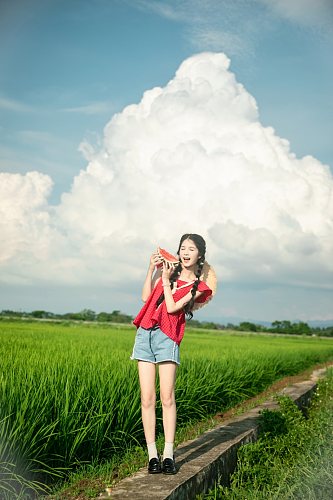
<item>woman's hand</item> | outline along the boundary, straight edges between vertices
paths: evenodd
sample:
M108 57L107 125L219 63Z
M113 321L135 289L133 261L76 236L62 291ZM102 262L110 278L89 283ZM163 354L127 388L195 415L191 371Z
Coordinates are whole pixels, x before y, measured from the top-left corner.
M163 261L162 280L163 285L169 285L170 283L170 278L173 272L175 267L173 264Z
M147 301L151 293L153 288L155 287L157 282L160 278L161 274L161 270L155 271L156 267L162 266L162 260L156 251L152 254L150 258L149 265L142 291L142 298L143 302Z
M152 269L154 269L156 267L161 267L163 262L163 261L157 252L155 252L151 255L150 259L150 263L149 267Z

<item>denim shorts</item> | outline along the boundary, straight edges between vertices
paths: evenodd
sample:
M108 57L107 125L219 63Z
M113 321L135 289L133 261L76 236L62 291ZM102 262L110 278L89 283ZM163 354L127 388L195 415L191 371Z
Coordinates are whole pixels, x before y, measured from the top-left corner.
M180 349L178 344L161 331L159 327L154 327L150 329L146 329L139 327L136 334L135 342L132 354L131 359L150 362L156 364L163 362L170 361L180 365Z

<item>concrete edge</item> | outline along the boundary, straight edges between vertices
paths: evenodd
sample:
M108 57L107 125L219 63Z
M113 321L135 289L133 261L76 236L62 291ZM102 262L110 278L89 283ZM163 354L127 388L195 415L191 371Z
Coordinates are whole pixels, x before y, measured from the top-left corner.
M253 425L251 429L239 435L228 449L223 451L219 456L210 462L204 467L194 476L182 482L171 492L162 499L169 500L190 500L200 493L207 492L214 487L216 481L220 481L223 485L228 486L230 477L236 467L238 449L244 445L256 441L258 437L258 419L260 412L264 409L274 410L279 410L279 405L272 400L257 406L240 417L239 421L245 420L250 417L253 421ZM308 406L317 387L316 381L298 383L296 387L292 386L280 393L290 397L297 405L302 410ZM296 396L292 389L298 389ZM236 419L231 419L231 421L236 421Z
M237 453L240 446L255 441L258 437L258 419L260 412L264 409L279 409L278 403L271 396L268 400L239 416L230 418L215 428L206 432L197 438L183 443L178 447L175 453L176 462L179 469L177 475L173 476L158 475L154 476L148 475L145 468L140 469L137 473L120 481L115 487L100 495L99 499L108 498L133 499L140 500L151 498L165 500L193 500L197 494L204 493L211 489L218 479L223 485L228 485L230 476L235 469L237 461ZM276 394L289 396L301 410L306 410L317 387L317 381L324 376L330 366L312 372L309 380L299 382L285 388Z

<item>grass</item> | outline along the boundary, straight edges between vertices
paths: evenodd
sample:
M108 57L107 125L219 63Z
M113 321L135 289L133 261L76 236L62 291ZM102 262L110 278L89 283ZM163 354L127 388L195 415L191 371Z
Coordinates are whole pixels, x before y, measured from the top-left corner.
M208 494L197 496L198 500L217 500L221 499L240 500L288 500L326 500L333 497L333 423L332 419L333 407L333 370L331 369L324 380L320 381L306 418L293 402L287 397L279 397L280 411L265 410L261 416L261 433L257 442L244 446L239 450L237 468L231 478L230 487L217 486Z
M116 472L123 463L120 475L131 472L146 460L142 445L144 441L140 413L140 394L135 362L129 361L134 339L134 328L125 326L86 325L66 323L62 324L1 321L0 327L0 460L1 488L16 495L22 495L34 491L53 492L55 484L79 482L88 477L96 477L96 469L101 479L96 479L96 489L116 478ZM182 363L178 373L176 391L179 431L218 412L224 411L265 389L275 381L287 375L293 375L315 364L333 359L333 342L329 339L242 335L229 332L187 330L182 347ZM158 407L158 433L162 435L161 408Z

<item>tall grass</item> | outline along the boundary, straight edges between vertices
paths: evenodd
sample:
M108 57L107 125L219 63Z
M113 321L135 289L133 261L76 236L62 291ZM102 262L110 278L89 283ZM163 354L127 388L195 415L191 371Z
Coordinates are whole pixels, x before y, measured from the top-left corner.
M253 500L263 499L272 500L327 500L333 498L333 424L332 420L333 402L332 394L333 388L333 370L328 370L326 377L319 382L306 417L293 401L285 396L279 398L279 410L264 410L260 417L259 427L260 431L259 438L256 442L242 446L238 451L237 467L230 479L230 487L218 485L206 495L199 495L196 499L215 500L238 500L242 499Z
M28 488L37 489L42 482L45 486L82 463L108 459L136 443L144 442L140 412L140 396L136 363L129 360L136 331L131 327L110 327L64 324L9 322L0 322L0 482L3 487L18 493ZM265 337L202 332L187 330L182 348L182 363L178 372L176 389L178 425L199 419L232 406L264 389L275 380L287 374L294 374L316 363L333 358L333 342L329 339ZM157 426L162 433L161 416Z

